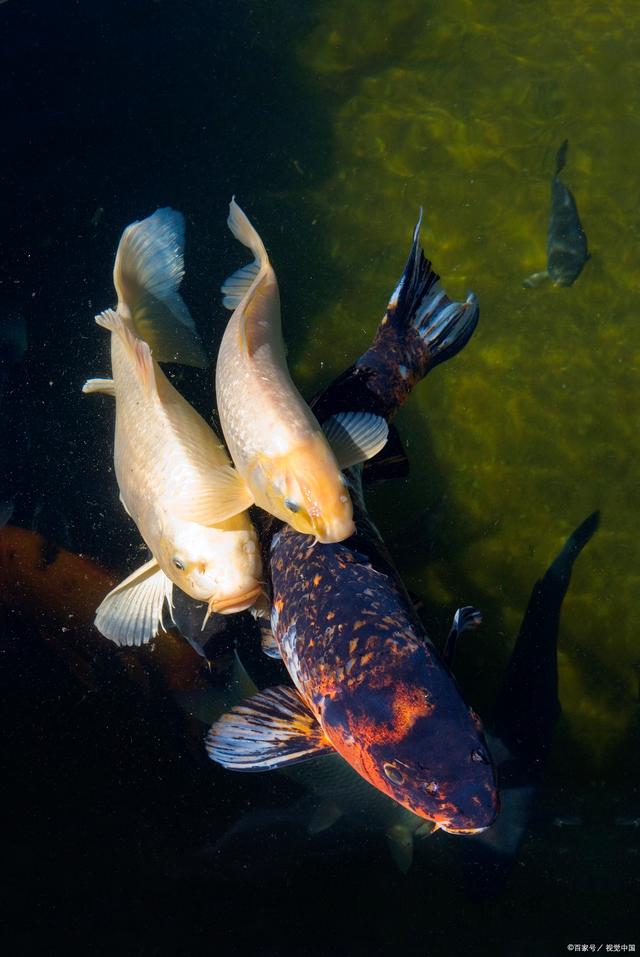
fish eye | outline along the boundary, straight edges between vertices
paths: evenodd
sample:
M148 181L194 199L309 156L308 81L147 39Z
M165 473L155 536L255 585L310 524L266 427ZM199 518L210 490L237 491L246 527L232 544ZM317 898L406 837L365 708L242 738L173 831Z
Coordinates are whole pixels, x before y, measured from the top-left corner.
M399 785L403 785L406 776L397 768L393 765L386 762L383 766L383 770L388 779L393 783Z
M296 502L291 499L285 498L284 503L286 508L292 512L296 513L300 510L300 506Z
M185 569L185 565L183 561L180 559L176 557L172 558L172 562L175 568L182 571Z

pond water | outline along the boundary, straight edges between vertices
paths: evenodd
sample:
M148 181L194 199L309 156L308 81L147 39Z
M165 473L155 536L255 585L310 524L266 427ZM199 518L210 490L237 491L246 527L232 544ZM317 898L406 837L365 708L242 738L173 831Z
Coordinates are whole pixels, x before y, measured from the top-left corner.
M197 729L176 702L203 665L194 655L168 683L157 681L153 650L122 666L116 651L87 626L91 681L64 645L55 594L32 592L17 617L8 564L2 582L3 693L12 815L6 819L10 884L7 938L15 953L29 953L44 931L53 950L68 940L91 953L199 953L211 949L260 955L465 954L556 955L583 944L640 946L637 913L640 835L638 595L640 556L638 456L640 333L634 305L638 287L637 149L640 145L640 7L631 0L612 2L403 1L235 2L147 0L40 3L11 0L0 5L3 103L3 253L0 269L3 439L0 496L12 513L9 521L123 576L140 562L141 541L120 506L112 464L113 418L108 401L81 396L86 377L108 374L108 341L92 316L112 303L111 269L121 230L164 204L183 211L188 224L184 292L209 354L214 357L226 320L217 294L222 279L241 263L224 221L232 193L256 221L279 277L290 370L306 398L325 386L367 347L403 267L420 207L424 208L423 246L452 297L478 296L481 323L466 350L419 385L396 422L410 461L410 476L372 489L368 505L438 645L445 638L454 608L471 603L484 611L483 627L460 647L455 671L466 698L482 716L490 711L531 590L572 530L597 508L601 527L578 560L562 612L558 651L560 721L522 846L506 878L488 894L474 894L475 871L447 848L457 839L442 833L418 843L409 873L399 873L377 831L343 823L310 839L298 805L305 788L281 775L237 776L208 763ZM525 288L522 280L545 267L551 184L557 150L566 138L569 150L560 178L574 195L592 254L573 286ZM205 416L214 408L211 372L172 368L176 385ZM250 812L250 824L228 836L233 824Z

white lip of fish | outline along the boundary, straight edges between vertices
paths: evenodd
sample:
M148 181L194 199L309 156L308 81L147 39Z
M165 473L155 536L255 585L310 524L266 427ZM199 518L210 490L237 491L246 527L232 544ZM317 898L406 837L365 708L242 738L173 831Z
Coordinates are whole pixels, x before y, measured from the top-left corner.
M261 238L233 198L227 224L236 238L251 250L255 259L228 278L222 287L224 305L233 311L222 340L216 367L216 396L221 425L233 460L255 502L303 534L315 534L317 540L328 543L343 540L354 532L351 502L340 470L369 458L384 446L389 431L383 418L365 413L343 413L330 419L322 429L297 390L289 374L282 338L278 282Z
M251 502L217 435L167 380L157 361L177 361L198 366L207 365L190 315L177 290L182 277L183 219L175 210L159 210L149 218L128 227L121 238L114 268L114 282L118 296L118 308L101 314L96 321L110 331L113 380L90 380L83 389L87 392L105 391L116 398L116 424L114 462L122 501L154 557L108 594L97 611L96 627L117 644L145 644L163 627L162 606L170 603L174 584L195 598L209 602L209 610L227 613L248 607L260 594L261 565L256 535L245 509Z

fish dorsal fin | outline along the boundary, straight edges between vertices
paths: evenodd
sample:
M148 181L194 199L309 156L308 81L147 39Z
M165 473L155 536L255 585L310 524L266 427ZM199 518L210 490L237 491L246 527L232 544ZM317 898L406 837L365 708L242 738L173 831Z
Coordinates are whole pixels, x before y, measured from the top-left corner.
M269 622L264 620L260 620L259 624L261 639L261 648L263 653L268 657L275 659L281 659L281 654L279 646L276 640Z
M205 477L199 479L197 484L185 486L183 495L176 501L172 509L176 517L202 525L209 526L216 525L244 511L254 503L254 497L245 481L235 469L230 466L219 466L210 470Z
M269 265L269 259L262 240L244 212L232 196L227 224L234 237L244 245L249 248L254 255L254 260L247 265L240 268L225 280L221 288L223 295L223 305L230 310L234 310L246 299L262 268Z
M323 430L341 469L345 469L371 458L383 448L387 440L388 426L385 419L371 413L357 412L335 414L323 423Z
M281 352L284 360L284 350L280 333L280 301L277 281L263 242L244 212L232 197L227 223L235 238L249 248L254 255L254 261L237 271L225 281L222 287L224 305L237 311L239 342L240 349L252 355L268 338Z
M118 249L114 270L114 282L118 296L118 310L129 318L140 337L149 344L157 361L176 362L203 368L208 364L191 315L178 290L184 274L184 217L173 209L159 209L145 220L133 223L124 230Z
M113 379L101 378L93 378L86 381L82 388L82 392L86 394L103 393L115 397L115 391Z
M162 610L165 599L171 607L172 583L159 566L156 560L152 559L133 573L106 596L97 610L95 621L96 628L106 637L121 646L142 645L148 643L163 627Z
M248 771L270 770L292 765L321 755L334 752L334 748L324 734L316 719L295 689L287 686L278 686L258 693L235 707L212 726L206 738L207 751L212 759L229 769Z

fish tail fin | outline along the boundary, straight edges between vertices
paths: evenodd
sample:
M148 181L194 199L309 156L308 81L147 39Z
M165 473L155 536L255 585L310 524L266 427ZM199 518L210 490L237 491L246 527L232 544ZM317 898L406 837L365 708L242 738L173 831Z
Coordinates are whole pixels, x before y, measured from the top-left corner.
M387 310L387 318L395 328L403 331L412 326L419 335L428 354L428 363L430 368L453 357L466 345L478 322L479 310L475 295L471 292L464 303L450 300L440 283L440 278L424 255L420 244L421 210L414 232L411 250L402 276L391 297Z
M560 146L556 155L556 164L554 176L556 179L565 166L568 148L568 139L565 139Z
M221 288L223 295L223 304L227 309L235 310L242 300L254 282L261 268L269 263L268 255L265 247L259 235L244 212L232 196L227 224L234 237L251 250L254 256L254 261L242 267L227 278Z
M184 274L184 217L174 209L160 209L144 220L132 223L124 230L118 248L114 269L114 282L118 297L118 313L130 321L138 336L149 344L157 361L176 362L202 368L208 365L194 322L178 290Z
M599 510L589 515L573 532L567 539L563 547L546 572L545 578L555 579L563 590L562 595L566 592L575 560L594 535L600 525L600 514Z

